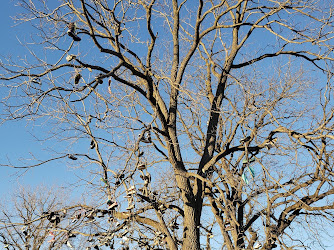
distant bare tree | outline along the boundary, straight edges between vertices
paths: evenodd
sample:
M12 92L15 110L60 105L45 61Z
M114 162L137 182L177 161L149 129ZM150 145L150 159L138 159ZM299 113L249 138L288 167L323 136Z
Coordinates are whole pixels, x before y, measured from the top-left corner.
M43 122L52 128L48 142L59 141L68 149L50 155L50 159L22 166L3 164L17 168L30 168L54 161L67 160L87 173L79 175L79 183L89 191L79 210L80 220L68 223L94 248L104 245L135 249L198 249L202 248L245 249L271 249L279 246L283 249L312 248L315 241L318 246L323 246L320 230L331 225L333 220L333 115L333 6L329 1L283 0L274 1L158 0L117 1L95 0L64 0L57 4L45 1L20 1L24 11L16 20L31 23L37 32L31 38L34 46L27 46L30 53L17 62L9 58L2 58L2 85L9 95L2 101L6 111L3 121L24 119ZM313 234L314 240L308 240L309 234Z
M64 198L56 194L56 189L48 189L42 187L34 190L27 188L20 188L9 198L1 200L0 223L0 239L2 249L50 249L53 247L58 245L66 239L66 233L60 231L58 232L53 232L56 224L58 225L61 216L56 214L54 212L65 207ZM57 245L56 243L55 239L57 239Z

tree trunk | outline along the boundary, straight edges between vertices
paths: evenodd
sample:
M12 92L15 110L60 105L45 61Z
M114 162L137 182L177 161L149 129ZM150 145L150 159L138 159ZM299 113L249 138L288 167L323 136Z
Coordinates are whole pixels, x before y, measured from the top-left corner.
M183 240L183 244L182 249L187 250L195 250L200 249L199 232L199 226L198 228L199 223L197 214L197 209L193 206L185 204L184 209L184 221Z

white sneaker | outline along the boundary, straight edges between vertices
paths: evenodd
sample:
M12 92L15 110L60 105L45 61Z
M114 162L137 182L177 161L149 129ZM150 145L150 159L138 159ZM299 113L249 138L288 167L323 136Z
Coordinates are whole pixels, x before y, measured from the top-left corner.
M67 55L66 58L67 61L69 62L76 59L76 55Z
M258 249L262 247L262 244L258 242L258 244L257 242L254 246L254 249Z
M73 248L73 247L70 242L71 241L67 241L67 243L66 243L68 247Z

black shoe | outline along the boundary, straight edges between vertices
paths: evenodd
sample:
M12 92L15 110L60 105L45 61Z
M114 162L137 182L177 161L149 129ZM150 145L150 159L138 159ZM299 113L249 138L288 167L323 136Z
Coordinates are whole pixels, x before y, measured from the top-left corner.
M81 41L81 38L76 35L73 31L69 30L68 29L67 34L71 37L73 37L71 38L75 41Z

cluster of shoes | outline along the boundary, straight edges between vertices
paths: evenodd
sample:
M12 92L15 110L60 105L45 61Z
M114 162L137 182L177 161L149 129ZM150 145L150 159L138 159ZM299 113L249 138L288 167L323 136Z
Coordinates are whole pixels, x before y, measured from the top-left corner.
M79 84L80 80L82 77L82 75L80 73L76 73L75 77L74 78L74 84L77 85ZM103 82L102 77L101 79L102 75L103 74L99 74L99 75L95 77L95 81L99 84L102 84ZM67 61L71 61L77 58L76 57L75 55L68 55L66 58ZM92 149L95 148L95 143L93 139L90 144L90 148Z
M43 215L46 216L47 220L54 226L57 226L60 222L60 214L57 212L43 212Z
M137 189L143 193L141 194L136 194L142 199L140 200L145 201L151 203L153 207L157 210L163 215L167 208L164 203L163 203L157 199L158 193L159 192L155 191L150 192L146 189L148 188L144 186L143 188Z
M110 211L109 210L99 209L90 209L92 210L85 211L84 216L84 217L88 219L89 222L91 222L95 220L95 217L100 218L104 217L105 215L110 213ZM116 204L113 205L115 209L117 203L118 202L115 202Z
M103 78L103 74L98 74L95 78L96 83L98 84L102 84L103 83L102 76Z
M277 246L277 245L273 239L271 243L271 248L276 248Z
M120 185L122 181L125 177L126 176L122 173L118 174L116 176L117 181L116 179L115 185L118 186Z
M140 178L144 181L144 185L143 187L138 189L138 191L140 191L144 196L148 196L148 187L151 182L151 176L147 171L146 175L143 171L144 170L147 168L146 164L139 164L137 167L138 170L141 171L142 175L141 173Z
M110 249L114 249L114 241L113 243L114 234L106 233L108 234L103 235L98 237L98 242L95 242L93 246L92 245L93 249L97 249L99 248L95 248L99 246L103 246L103 245L107 247L110 247Z
M86 212L86 218L87 218L89 222L91 222L95 221L95 218L96 214L95 209L93 209Z
M83 217L85 217L86 211L87 210L81 209L78 210L76 210L73 215L72 218L72 223L74 223L78 221L79 221L83 214Z
M116 210L115 209L117 206L118 208L118 203L115 201L108 200L107 203L109 212L110 211Z
M102 209L91 209L87 210L83 209L78 209L80 210L75 211L72 217L72 223L74 223L78 221L82 218L87 218L89 222L93 222L95 219L95 217L101 218L105 216L106 214L110 214L110 213L112 209L108 210ZM111 204L112 205L113 209L117 207L118 206L117 202L108 201L107 200L108 208ZM109 203L111 202L111 203L109 206L108 202Z
M23 226L21 229L21 231L23 234L26 239L29 235L29 232L26 226Z
M138 191L141 192L142 196L139 194L138 195L141 199L139 200L143 202L145 200L141 197L143 196L147 197L149 193L148 192L147 186L146 188L145 186L141 188L138 188Z
M136 192L135 186L132 186L128 188L127 191L127 195L123 197L128 199L128 207L125 209L130 210L131 210L135 208L134 202L134 198L133 195L137 193Z
M107 213L108 215L108 210L97 210L97 217L100 218L104 217Z
M123 197L125 198L132 199L134 194L136 193L136 191L135 186L132 186L128 188L127 191L127 195Z
M151 181L151 176L148 172L147 174L140 175L140 177L143 181L144 179L144 186L147 187Z
M140 139L140 142L147 143L151 143L152 141L151 137L151 133L148 129L148 131L144 131L146 132L142 135L143 136L139 135Z
M76 31L76 27L75 23L69 23L68 26L67 34L75 41L81 41L81 38L77 35Z
M24 244L26 248L27 249L28 249L32 246L29 244L28 237L30 236L28 228L25 226L24 225L21 229L21 231L25 238L25 244Z
M120 240L119 244L122 245L122 249L129 249L129 243L131 242L131 238L128 236L127 236L128 234L132 235L134 232L133 228L131 229L129 229L128 225L125 225L123 228L124 230L125 231L117 235L117 237L121 238L121 242Z
M254 249L260 249L262 246L263 245L259 242L258 242L254 245Z

